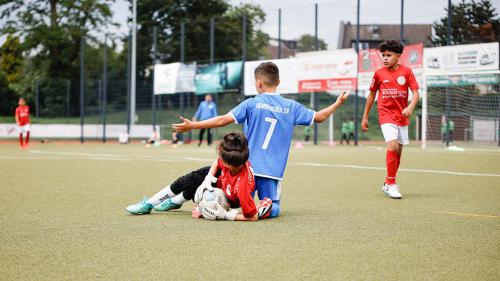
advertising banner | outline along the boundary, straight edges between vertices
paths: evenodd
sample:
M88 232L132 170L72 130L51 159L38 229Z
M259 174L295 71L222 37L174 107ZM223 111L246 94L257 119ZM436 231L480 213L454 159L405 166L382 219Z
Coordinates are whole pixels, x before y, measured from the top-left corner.
M287 59L271 60L259 61L255 61L245 62L244 69L244 91L245 95L257 95L257 92L255 88L255 84L254 71L257 66L264 62L270 61L274 63L278 66L280 73L280 84L277 89L278 93L283 94L298 93L297 65L294 58Z
M240 88L243 63L242 61L235 61L231 62L217 63L215 64L202 66L198 66L194 80L197 95L212 93L215 93L233 90L237 90Z
M292 94L310 92L317 92L336 91L344 89L354 90L356 82L356 75L357 55L353 52L343 52L336 55L329 53L321 52L321 56L315 56L310 54L294 58L274 60L267 60L274 63L278 66L280 73L280 84L277 91L281 94ZM254 72L255 68L262 63L268 61L251 61L245 63L245 83L244 87L245 95L256 95Z
M154 66L154 95L163 94L174 94L184 92L195 92L194 78L196 71L196 63L189 64L177 63L172 63L170 64L158 64Z
M379 49L369 49L365 50L359 50L359 72L369 72L373 73L378 69L384 66L380 53ZM421 42L420 44L410 45L405 46L403 53L398 60L400 64L404 65L413 69L419 68L423 68L423 45Z
M383 66L383 62L378 49L369 49L367 50L360 50L358 55L359 63L358 72L359 70L358 80L359 78L358 90L368 90L375 71ZM423 74L422 70L423 66L423 44L418 44L405 46L403 53L399 59L399 63L412 69L420 86L423 82Z
M296 62L298 66L298 87L299 93L306 92L314 92L335 91L345 89L355 90L356 76L357 55L353 53L343 55L320 57L307 57L297 58Z
M475 85L479 85L500 84L500 74L484 73L486 74L476 74L442 75L436 75L428 76L426 81L428 87L443 87L456 86Z
M470 72L494 70L499 70L499 45L498 41L493 43L475 44L460 45L430 48L426 48L424 54L424 66L425 74L441 74L446 75L452 72Z

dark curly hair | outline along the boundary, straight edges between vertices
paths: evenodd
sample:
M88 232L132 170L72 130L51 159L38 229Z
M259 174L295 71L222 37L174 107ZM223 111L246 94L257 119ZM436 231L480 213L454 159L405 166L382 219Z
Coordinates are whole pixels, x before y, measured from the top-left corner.
M238 167L241 166L248 160L249 156L248 142L244 134L236 132L226 133L223 138L218 147L219 155L223 161L227 164Z
M389 51L391 51L397 54L401 54L403 53L404 45L398 40L386 40L379 45L379 48L380 52Z

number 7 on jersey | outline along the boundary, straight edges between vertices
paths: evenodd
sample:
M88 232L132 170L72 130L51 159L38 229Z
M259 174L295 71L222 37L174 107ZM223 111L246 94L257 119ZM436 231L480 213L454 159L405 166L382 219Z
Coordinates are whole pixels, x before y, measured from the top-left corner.
M271 138L277 122L277 119L266 117L265 120L265 122L270 122L270 126L267 133L263 144L262 147L263 150L267 150Z

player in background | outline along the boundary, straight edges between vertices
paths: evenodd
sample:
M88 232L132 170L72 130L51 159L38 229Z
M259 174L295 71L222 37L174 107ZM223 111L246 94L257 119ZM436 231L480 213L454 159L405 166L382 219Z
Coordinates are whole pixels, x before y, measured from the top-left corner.
M194 209L193 216L199 218L201 213L206 219L217 220L254 221L268 217L272 208L272 200L265 198L257 208L253 199L255 183L252 169L248 161L249 155L247 138L241 133L228 133L223 138L218 147L219 158L214 161L210 167L205 167L184 175L148 199L127 207L127 211L132 214L149 214L153 208L157 211L167 211L180 208L184 202L192 199L198 204L205 190L211 190L214 185L223 190L232 208L228 212L218 204L216 209L206 208L202 210ZM238 207L242 208L242 213L238 213Z
M293 133L294 126L299 125L309 126L314 122L320 123L327 119L347 98L348 94L345 90L340 94L335 103L318 112L306 108L301 104L293 100L284 98L276 91L280 83L278 66L271 62L266 62L259 65L254 71L256 89L259 94L255 97L245 100L226 114L202 121L194 122L181 116L182 123L171 125L179 132L184 132L194 129L221 127L233 123L244 124L244 132L248 139L250 151L250 162L253 166L257 191L259 199L270 198L273 203L270 218L279 216L281 208L280 203L281 183L286 165Z
M403 198L396 183L396 177L398 169L400 165L403 146L409 144L408 132L409 118L418 102L419 98L419 86L411 69L403 65L398 64L398 60L403 51L404 47L402 43L396 40L388 40L380 44L379 49L384 63L384 67L377 70L374 74L370 88L370 93L367 100L362 121L362 130L368 131L368 116L374 101L376 93L378 92L378 108L379 122L386 144L387 142L386 163L387 175L382 189L385 194L391 198L396 199ZM408 105L408 89L411 89L413 96L412 101Z
M15 118L19 133L19 140L21 148L27 148L28 146L30 135L30 113L29 106L26 105L25 99L21 97L18 101L18 106L15 111ZM25 141L23 143L23 133L27 134L26 135Z
M218 115L217 111L217 107L211 95L206 95L205 100L200 103L198 108L193 118L194 121L199 120L205 120L214 117ZM207 133L207 142L208 146L210 146L212 142L212 133L210 128L206 129ZM198 146L201 146L205 129L201 129L199 133L199 142Z

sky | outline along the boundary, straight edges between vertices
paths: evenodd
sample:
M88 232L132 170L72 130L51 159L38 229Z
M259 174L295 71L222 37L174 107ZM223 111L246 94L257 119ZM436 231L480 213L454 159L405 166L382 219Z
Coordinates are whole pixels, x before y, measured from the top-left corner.
M227 0L231 4L236 5L250 3L260 5L267 15L266 20L260 28L274 38L278 38L278 9L282 9L282 38L291 40L299 38L303 34L314 34L314 4L318 3L318 37L326 41L329 49L337 49L340 21L356 23L356 0ZM360 19L360 24L400 24L401 0L361 0ZM404 23L409 24L429 24L445 15L445 10L448 0L404 0ZM117 34L128 34L127 18L130 13L128 0L116 0L112 7L114 13L113 20L120 24L120 28L112 28L108 31ZM500 12L500 0L491 0L498 14ZM452 0L453 4L462 0ZM0 37L0 45L5 39Z
M318 3L318 37L326 41L329 49L337 49L340 24L340 21L356 23L357 0L288 0L284 1L272 0L230 0L232 4L248 3L259 4L267 14L267 18L261 29L271 36L276 38L278 34L278 9L282 9L282 39L296 39L305 33L314 34L314 4ZM401 0L360 0L360 24L400 24L401 12ZM445 16L448 0L404 0L404 24L430 24L434 21ZM494 7L500 13L500 0L492 0ZM452 0L453 4L462 0Z

